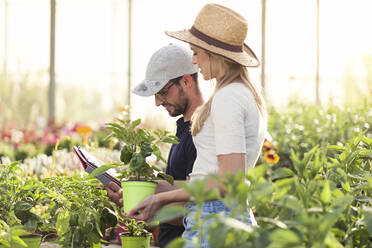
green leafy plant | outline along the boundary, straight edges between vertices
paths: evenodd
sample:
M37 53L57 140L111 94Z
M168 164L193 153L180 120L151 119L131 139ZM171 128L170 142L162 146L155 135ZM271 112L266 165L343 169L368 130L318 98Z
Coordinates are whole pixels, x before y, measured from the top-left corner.
M17 171L21 171L21 168L19 167L17 162L13 162L9 164L1 164L0 167L0 219L5 222L11 225L17 224L16 219L13 214L12 208L19 198L18 197L17 192L22 185L23 181L21 179L17 174Z
M43 202L40 200L43 196L35 193L35 189L39 187L40 183L36 180L32 179L22 180L22 171L17 162L12 162L14 163L0 165L0 214L0 218L11 226L22 225L24 229L32 233L40 230L44 223L43 219L37 214L33 212L33 207Z
M296 101L290 103L281 111L274 109L269 109L268 129L274 141L274 145L280 150L276 153L281 157L276 167L287 167L293 169L293 165L291 159L291 150L299 154L303 154L307 152L317 145L324 147L330 145L345 145L347 141L356 136L363 131L366 131L366 136L372 138L372 115L371 111L372 105L372 101L367 99L357 105L346 105L342 106L336 105L332 105L321 108L318 106L306 104ZM334 151L327 151L330 153L334 153Z
M120 219L120 223L119 227L125 231L121 233L120 232L120 237L122 245L122 247L141 247L146 248L150 247L150 240L152 236L151 233L146 230L146 223L142 221L137 220L124 217Z
M30 242L30 235L33 235L34 242L40 242L41 235L35 234L43 229L44 222L40 215L34 213L33 207L37 204L37 200L40 199L40 195L34 195L34 189L40 185L36 180L30 179L23 180L23 172L16 162L0 165L0 236L0 244L6 247L12 247L15 245L26 246L25 242Z
M44 186L49 190L48 196L50 204L45 217L52 226L55 226L58 237L58 243L63 247L93 247L100 243L105 233L106 228L114 227L117 223L117 218L112 205L107 196L105 191L97 186L97 179L85 179L78 176L73 177L54 177L43 179Z
M121 145L122 145L120 158L121 162L111 165L101 166L92 173L91 176L96 176L113 167L124 169L119 171L121 174L121 178L128 180L148 181L162 179L166 180L171 183L173 183L173 179L171 176L167 175L154 165L151 165L147 159L153 154L156 158L156 162L162 161L166 162L161 153L160 146L166 143L175 144L178 142L177 137L164 130L159 130L151 131L140 127L141 120L139 119L132 122L129 120L118 120L120 124L116 123L108 123L107 128L113 132L106 138L116 138Z
M272 169L273 164L263 164L249 170L247 174L225 175L225 181L220 181L226 192L226 196L222 199L231 209L231 216L214 215L210 217L214 220L206 229L203 225L207 219L195 218L197 227L203 227L211 247L255 247L259 248L268 247L274 248L289 247L372 247L372 173L371 169L372 161L372 140L362 133L348 140L344 146L331 145L323 146L317 146L303 154L293 151L290 158L294 169L284 168ZM202 194L204 187L203 182L196 183L185 188L200 208L202 202L207 201L211 192ZM255 214L259 226L250 226L234 217L246 215L247 199ZM169 247L182 247L184 242L176 239ZM201 235L194 240L195 247L200 247L201 241ZM244 184L244 179L249 181L250 185Z
M134 237L143 237L151 235L151 234L146 228L147 226L145 222L129 218L120 216L119 219L119 224L116 226L125 230L124 234L123 235Z
M11 244L9 242L14 242L18 243L21 235L33 233L41 233L48 236L52 234L58 235L57 241L61 247L93 247L101 242L107 228L116 226L117 222L117 218L115 212L113 211L114 207L106 195L106 191L96 185L100 185L96 179L85 179L78 175L71 177L52 177L39 180L32 178L22 178L23 174L17 163L0 165L0 214L1 236L0 241L5 245Z

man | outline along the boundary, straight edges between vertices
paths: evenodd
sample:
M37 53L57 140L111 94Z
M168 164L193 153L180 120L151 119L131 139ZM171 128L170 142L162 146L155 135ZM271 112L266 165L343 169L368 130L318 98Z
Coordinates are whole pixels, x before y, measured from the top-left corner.
M174 177L175 180L186 180L191 172L196 156L196 152L190 131L190 119L196 108L204 102L198 86L197 74L198 70L197 66L193 65L191 51L185 48L170 44L161 48L153 54L148 64L146 72L146 79L134 88L133 93L142 96L150 96L155 95L155 102L156 106L163 106L168 112L171 117L182 115L177 121L177 130L176 135L179 139L179 143L172 146L168 158L166 173ZM158 238L160 247L164 247L175 238L181 236L184 230L182 222L179 218L168 223L161 224ZM122 199L121 189L113 182L107 190L109 197L120 206L122 206ZM168 190L170 186L166 184L158 183L157 192Z

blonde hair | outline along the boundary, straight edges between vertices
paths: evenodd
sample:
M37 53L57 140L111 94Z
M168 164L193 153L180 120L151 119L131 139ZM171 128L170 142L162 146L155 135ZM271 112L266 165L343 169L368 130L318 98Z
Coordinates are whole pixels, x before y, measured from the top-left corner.
M208 100L195 111L191 118L191 133L194 137L198 133L199 133L202 127L210 112L213 98L217 91L231 83L238 80L243 82L249 89L252 93L256 102L258 108L262 116L266 118L266 113L264 101L261 92L256 89L254 85L250 82L247 68L231 60L226 58L209 52L203 49L209 56L210 64L210 73L212 73L212 65L223 71L224 75L220 80L216 81L215 88Z

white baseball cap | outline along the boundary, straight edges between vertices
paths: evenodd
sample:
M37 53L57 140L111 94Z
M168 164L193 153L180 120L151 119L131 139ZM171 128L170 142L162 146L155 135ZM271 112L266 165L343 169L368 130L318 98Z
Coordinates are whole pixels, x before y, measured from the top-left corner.
M191 50L172 44L163 47L156 51L152 56L147 66L146 74L146 78L138 85L133 89L132 93L142 96L151 96L155 94L161 90L170 80L188 74L193 74L198 72L198 67L192 64L192 57Z

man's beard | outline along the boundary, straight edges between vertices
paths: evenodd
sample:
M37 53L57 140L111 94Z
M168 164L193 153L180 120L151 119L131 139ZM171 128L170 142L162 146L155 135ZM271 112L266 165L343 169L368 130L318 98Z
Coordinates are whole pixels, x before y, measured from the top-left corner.
M171 104L167 103L170 105L175 109L168 114L173 117L174 117L185 114L189 106L189 100L187 96L184 93L183 89L177 87L179 92L178 101L177 103Z

